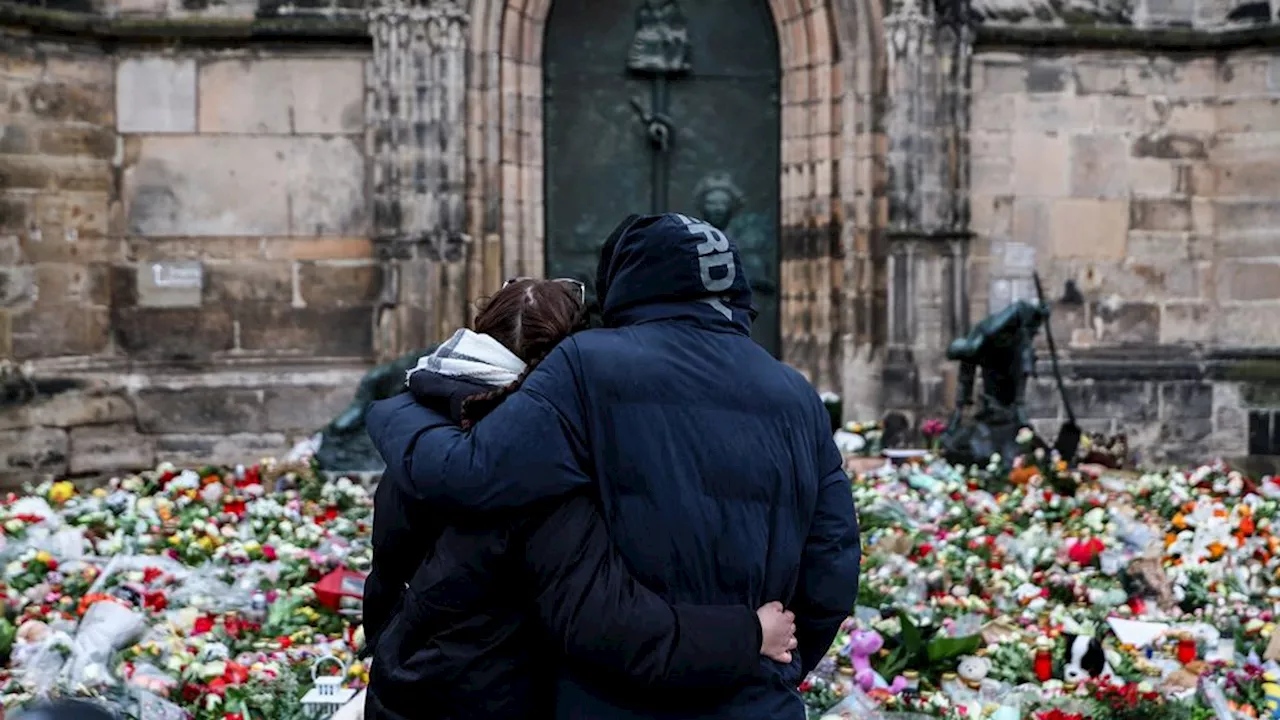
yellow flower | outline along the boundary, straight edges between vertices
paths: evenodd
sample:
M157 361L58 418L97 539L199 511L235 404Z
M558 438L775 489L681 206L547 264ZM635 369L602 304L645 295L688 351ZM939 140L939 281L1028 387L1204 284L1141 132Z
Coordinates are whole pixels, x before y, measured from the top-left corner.
M64 503L75 494L75 487L70 481L60 481L53 484L49 492L49 500L54 503L59 504Z
M203 536L196 541L196 545L202 549L203 551L208 552L212 549L213 543L211 539L207 536Z
M51 554L46 551L38 551L34 559L38 562L47 565L53 562L53 558Z

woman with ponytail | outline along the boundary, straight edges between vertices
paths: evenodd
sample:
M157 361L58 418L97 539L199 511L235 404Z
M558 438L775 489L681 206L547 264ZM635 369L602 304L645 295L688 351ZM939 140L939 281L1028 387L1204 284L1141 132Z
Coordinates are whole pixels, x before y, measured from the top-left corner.
M761 607L672 605L635 581L610 541L595 499L586 491L503 516L471 516L454 508L416 504L404 489L403 467L392 458L376 493L373 568L365 589L365 629L372 662L366 716L370 720L529 720L552 716L557 671L562 663L612 681L701 695L725 693L764 675L769 662L791 662L795 618L777 602ZM468 427L497 407L562 339L586 326L583 286L575 281L518 279L509 281L476 316L474 331L462 329L409 372L407 383L416 400ZM370 432L420 433L414 428L395 427Z

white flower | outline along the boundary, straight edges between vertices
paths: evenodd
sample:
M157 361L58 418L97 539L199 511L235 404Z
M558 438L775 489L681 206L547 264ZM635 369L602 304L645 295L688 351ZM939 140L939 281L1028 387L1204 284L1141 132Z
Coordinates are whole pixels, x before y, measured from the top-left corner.
M200 478L198 474L191 470L185 470L169 482L169 487L179 490L194 489L200 487Z
M203 488L200 493L201 499L205 502L212 505L218 503L225 494L226 488L220 483L210 483Z

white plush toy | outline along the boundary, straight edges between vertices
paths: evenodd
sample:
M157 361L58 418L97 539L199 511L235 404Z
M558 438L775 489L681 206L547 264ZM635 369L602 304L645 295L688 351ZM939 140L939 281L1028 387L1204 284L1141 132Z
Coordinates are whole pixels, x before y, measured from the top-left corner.
M1063 635L1067 643L1067 657L1063 669L1063 680L1069 684L1079 684L1095 678L1108 677L1114 682L1118 680L1108 662L1101 642L1098 638L1086 635L1069 635Z

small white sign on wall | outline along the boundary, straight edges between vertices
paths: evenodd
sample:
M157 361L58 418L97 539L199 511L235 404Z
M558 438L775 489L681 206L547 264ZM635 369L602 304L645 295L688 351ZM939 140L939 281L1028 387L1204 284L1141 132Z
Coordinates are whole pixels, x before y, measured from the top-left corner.
M199 307L202 301L203 281L203 265L197 261L168 261L147 263L138 266L136 278L137 282L138 305L142 307L171 308Z
M193 262L178 263L170 262L158 262L151 264L154 285L158 288L185 289L198 289L202 288L203 275L201 263Z

